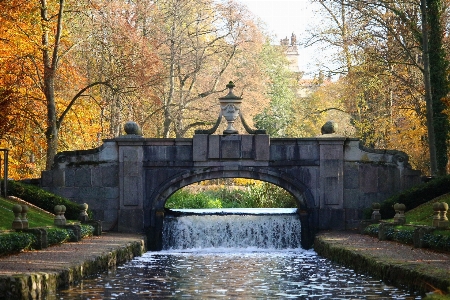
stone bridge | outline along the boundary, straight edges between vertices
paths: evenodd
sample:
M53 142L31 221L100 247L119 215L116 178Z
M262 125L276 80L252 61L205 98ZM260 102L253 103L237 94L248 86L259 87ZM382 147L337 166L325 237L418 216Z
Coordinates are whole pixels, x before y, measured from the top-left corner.
M101 147L90 150L61 152L57 155L53 169L42 173L41 186L45 189L79 203L88 203L95 219L102 220L104 229L122 232L147 232L150 249L157 250L161 248L163 219L166 212L165 203L174 192L187 185L205 180L220 178L246 178L266 181L282 187L295 197L302 226L302 245L306 248L311 246L315 231L328 229L341 230L356 227L364 209L370 207L372 202L378 202L400 191L420 182L420 172L410 169L407 155L400 151L367 149L362 147L359 140L326 133L314 138L270 138L267 134L227 135L195 134L193 138L144 138L133 133L105 141Z

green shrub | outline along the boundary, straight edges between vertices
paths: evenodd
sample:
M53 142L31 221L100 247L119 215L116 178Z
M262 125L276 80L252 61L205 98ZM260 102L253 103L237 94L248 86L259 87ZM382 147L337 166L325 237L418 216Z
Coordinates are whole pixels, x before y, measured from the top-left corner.
M48 245L51 245L60 244L70 240L75 237L73 231L71 230L60 228L49 228L48 227L47 232Z
M29 250L33 248L33 246L36 242L36 238L33 234L29 233L17 232L12 232L8 233L0 234L0 255L4 255L19 252L23 250Z
M57 205L63 205L66 207L65 218L71 220L77 220L80 212L79 204L76 203L69 200L46 191L36 186L22 183L14 181L8 181L8 194L13 195L24 200L41 208L47 211L54 213L54 207ZM88 211L88 213L92 213Z
M425 247L433 249L438 250L450 251L450 236L446 235L436 234L430 233L424 235L423 239L425 243Z
M93 226L89 225L81 225L81 237L83 238L93 236L94 228Z
M379 228L379 224L372 224L368 226L364 229L364 234L369 235L374 237L378 237Z
M405 204L407 211L416 207L437 197L450 192L450 175L446 176L443 176L432 180L426 183L423 183L412 188L402 192L387 199L381 203L381 207L380 212L383 219L390 219L394 217L395 213L393 206L396 203L401 203Z
M414 230L396 230L393 235L393 240L405 244L413 244L414 242L413 238L414 236Z
M215 199L210 196L203 193L193 194L185 190L179 190L174 193L166 203L166 208L178 209L189 208L195 209L208 208L222 208L222 205L220 199Z
M293 196L283 189L275 185L265 182L249 185L243 188L232 188L222 187L218 189L212 189L206 190L196 193L192 193L183 189L177 191L167 200L165 207L173 209L192 208L190 209L201 208L270 208L274 207L281 208L289 208L298 206Z

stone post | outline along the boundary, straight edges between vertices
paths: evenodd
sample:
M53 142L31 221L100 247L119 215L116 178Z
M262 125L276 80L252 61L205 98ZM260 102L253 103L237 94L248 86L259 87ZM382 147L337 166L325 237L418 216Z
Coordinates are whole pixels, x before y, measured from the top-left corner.
M66 224L65 219L62 215L63 213L63 209L62 205L56 205L54 209L55 213L54 221L54 225L58 225L58 226Z
M83 222L87 222L89 219L89 217L87 213L88 205L89 204L84 203L79 205L81 210L79 217L79 221Z
M449 222L447 217L448 205L447 203L443 202L442 201L439 205L440 213L439 225L438 227L442 229L450 227L449 226Z
M373 210L371 219L376 222L380 220L381 220L381 216L380 211L381 206L380 203L372 203L372 210Z
M66 220L65 215L66 207L63 205L61 205L61 218L64 226L66 224Z
M441 203L435 202L432 207L433 207L434 215L433 214L432 226L435 227L439 227L440 217L440 204Z
M22 221L20 215L21 217L22 207L22 206L18 204L15 204L12 209L15 216L15 218L12 223L12 229L22 229L23 227Z
M22 228L24 229L28 229L29 227L28 219L27 218L28 206L26 205L21 205L22 209L21 214Z
M319 144L320 158L320 165L319 170L320 174L319 178L320 192L319 228L326 229L332 228L340 230L344 230L346 228L344 204L344 144L345 138L336 137L331 134L325 134L318 140Z
M404 213L405 209L405 205L400 203L396 203L394 206L394 211L395 209L396 213L394 217L394 223L397 224L401 225L406 223L406 219Z

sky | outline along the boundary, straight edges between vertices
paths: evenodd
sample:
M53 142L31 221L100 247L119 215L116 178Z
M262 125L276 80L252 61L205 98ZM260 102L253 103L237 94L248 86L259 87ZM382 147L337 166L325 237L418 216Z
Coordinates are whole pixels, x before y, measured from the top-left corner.
M317 19L314 15L315 6L308 0L238 0L236 1L247 6L249 10L267 24L267 30L276 36L274 39L275 44L279 44L280 39L287 37L290 38L292 33L295 33L299 42L305 34L308 27L313 26ZM299 45L299 64L300 70L306 73L304 77L312 77L313 73L318 70L315 61L315 56L317 56L317 49L310 48L306 49Z

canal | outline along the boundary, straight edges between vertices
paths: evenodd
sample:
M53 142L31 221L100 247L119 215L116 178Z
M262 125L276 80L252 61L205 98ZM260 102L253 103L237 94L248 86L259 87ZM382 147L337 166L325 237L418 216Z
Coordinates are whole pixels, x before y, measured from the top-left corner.
M232 209L228 210L178 210L175 216L168 216L164 223L164 251L148 252L128 263L106 274L99 274L93 278L84 280L76 287L58 292L57 299L243 299L421 299L419 294L387 285L381 281L336 264L317 255L314 251L302 249L300 245L300 223L294 209Z

